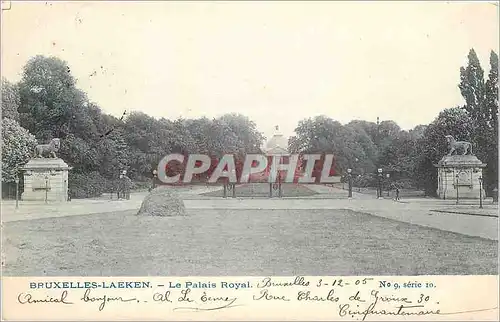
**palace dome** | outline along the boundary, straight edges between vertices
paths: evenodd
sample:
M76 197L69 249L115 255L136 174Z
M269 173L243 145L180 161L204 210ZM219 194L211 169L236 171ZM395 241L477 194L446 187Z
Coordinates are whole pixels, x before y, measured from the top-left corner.
M276 131L274 135L270 138L266 144L265 149L266 153L271 151L276 152L288 152L288 138L281 134L277 128Z

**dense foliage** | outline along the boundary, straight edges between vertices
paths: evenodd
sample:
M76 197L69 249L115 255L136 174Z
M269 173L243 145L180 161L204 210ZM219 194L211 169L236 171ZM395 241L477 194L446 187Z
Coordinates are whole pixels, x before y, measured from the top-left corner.
M22 166L29 157L26 149L12 148L20 146L35 145L34 137L41 143L47 143L53 138L57 137L61 139L61 149L58 155L73 168L70 172L70 189L74 197L85 197L98 196L104 191L109 191L121 170L128 170L128 175L135 181L148 181L159 160L168 153L209 153L218 157L225 153L258 153L264 140L263 135L257 131L255 123L244 116L237 114L230 114L212 119L204 118L192 120L177 119L179 120L156 119L140 112L128 113L123 119L105 114L97 104L90 101L85 93L76 87L76 82L67 63L55 57L36 56L28 61L24 68L21 81L16 85L2 79L2 117L6 125L3 126L3 182L13 182L11 173L16 165ZM18 119L21 126L14 127Z
M445 135L452 135L458 140L472 141L474 154L487 165L483 173L485 189L489 194L498 184L498 55L492 51L490 57L490 71L486 83L484 79L483 72L475 52L472 48L468 56L468 65L460 69L460 81L458 85L466 105L443 110L430 125L419 125L408 131L401 130L397 124L392 121L383 121L379 123L363 121L353 121L345 125L327 117L323 116L302 120L296 129L296 135L290 139L289 146L292 152L316 153L320 152L335 153L337 172L345 174L347 169L351 168L356 177L355 183L364 186L376 185L376 169L380 167L385 173L389 173L391 182L403 187L424 189L428 195L435 195L437 184L437 172L434 166L448 151Z
M29 159L33 151L36 144L35 137L22 127L21 127L17 121L8 118L4 118L1 123L2 131L2 182L14 182L18 172L19 165L24 165Z
M2 79L2 184L13 183L16 168L26 162L37 138L39 143L46 143L55 136L61 139L60 157L74 168L70 173L70 188L74 197L92 197L111 189L121 170L127 169L129 177L138 183L149 179L159 160L168 153L195 153L210 154L215 161L225 153L235 153L241 160L246 153L259 153L265 139L250 119L238 114L229 114L216 118L183 119L171 120L163 118L157 119L140 112L127 113L118 117L106 114L79 89L67 63L55 57L36 56L29 60L24 68L21 81L14 85ZM484 73L475 52L471 50L468 56L468 65L460 70L459 87L466 105L443 110L430 125L420 125L409 131L402 130L394 121L386 120L379 123L356 120L344 125L326 116L303 119L297 126L295 135L289 139L290 152L313 153L334 153L336 160L335 173L343 174L351 167L359 185L370 186L376 182L375 172L379 167L391 175L391 180L406 187L424 188L429 194L434 194L436 186L436 171L433 165L447 152L445 135L450 134L460 140L468 140L474 143L473 150L482 161L488 164L484 174L487 192L497 185L498 169L498 55L491 52L489 78L484 82Z

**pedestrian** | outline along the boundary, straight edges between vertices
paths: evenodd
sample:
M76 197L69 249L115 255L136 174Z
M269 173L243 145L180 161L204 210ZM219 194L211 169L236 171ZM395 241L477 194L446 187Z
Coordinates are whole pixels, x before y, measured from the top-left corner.
M399 193L399 189L397 186L395 191L396 193L396 198L395 196L397 202L398 201L400 200Z
M130 200L130 194L132 186L132 180L126 175L124 175L124 185L125 195L125 199Z
M123 194L124 191L123 186L124 188L123 179L123 174L120 174L119 179L116 183L117 187L117 194L118 200L119 200L124 197Z
M492 195L493 203L498 203L498 189L499 188L495 187L494 188L492 191Z

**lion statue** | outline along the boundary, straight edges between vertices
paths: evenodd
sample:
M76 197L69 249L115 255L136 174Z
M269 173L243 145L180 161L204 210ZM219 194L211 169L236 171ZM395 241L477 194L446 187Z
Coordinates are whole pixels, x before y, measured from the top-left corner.
M52 158L57 158L56 152L58 152L60 148L60 140L59 138L55 138L51 140L49 144L41 144L36 146L34 150L34 157L37 158L41 158L45 156L43 155L47 155Z
M461 155L465 155L469 153L471 156L472 154L472 145L470 142L462 141L455 141L454 137L450 135L446 135L445 137L447 140L450 149L448 155L451 156L455 151L455 154L459 154L458 153L457 149L463 151Z

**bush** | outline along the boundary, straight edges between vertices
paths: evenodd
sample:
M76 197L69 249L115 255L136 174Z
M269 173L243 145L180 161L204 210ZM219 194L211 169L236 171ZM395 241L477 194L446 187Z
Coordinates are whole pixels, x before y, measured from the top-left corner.
M137 215L156 216L186 216L186 210L183 201L175 190L167 186L161 186L154 189L150 194L146 196L142 203Z
M414 180L410 179L399 179L394 182L394 185L400 189L415 189L416 187Z
M367 187L377 187L378 185L378 180L377 175L373 174L363 174L363 175L356 177L354 177L353 184L354 186L366 188Z
M2 182L2 186L1 184L2 190L2 199L15 199L16 197L16 184L11 182Z
M72 173L70 170L69 177L69 193L71 197L76 199L97 197L101 196L103 192L107 192L107 190L111 184L111 180L107 179L102 176L97 172L92 172L83 174L81 173Z
M16 178L20 173L16 168L21 167L30 159L30 155L37 143L35 137L24 128L20 126L18 122L4 117L1 122L2 167L1 171L2 171L1 178L2 182L10 182L14 183Z
M147 190L151 188L152 182L150 181L138 181L140 182L135 181L131 183L133 184L132 185L131 190Z

